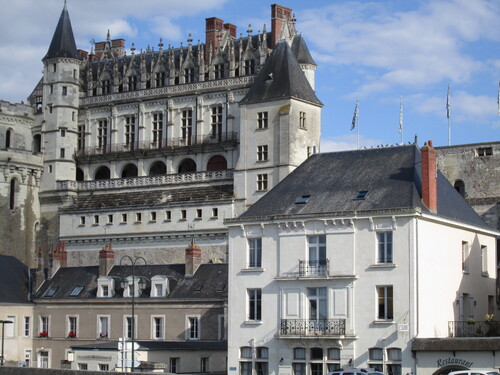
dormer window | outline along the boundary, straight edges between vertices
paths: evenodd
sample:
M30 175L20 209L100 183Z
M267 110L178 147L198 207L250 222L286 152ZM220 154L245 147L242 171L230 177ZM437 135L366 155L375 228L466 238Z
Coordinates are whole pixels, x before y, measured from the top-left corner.
M194 82L194 69L192 68L186 68L188 69L184 69L184 73L185 83L190 83Z
M137 76L133 75L135 76L129 76L128 79L128 85L129 91L136 90L137 90Z
M112 297L114 296L114 279L110 277L106 276L102 276L97 279L98 286L97 297L103 298Z
M245 75L250 75L255 74L255 60L251 59L249 59L244 61L244 67Z
M169 287L168 278L165 276L161 275L157 275L151 278L151 297L164 297L168 295L169 293Z
M216 64L215 67L215 79L222 79L224 76L224 64Z
M103 80L102 83L102 94L105 95L110 93L110 89L111 85L110 84L110 80Z
M128 276L122 283L123 291L123 297L132 297L133 294L134 296L135 297L139 297L143 290L144 290L146 286L146 282L145 278Z

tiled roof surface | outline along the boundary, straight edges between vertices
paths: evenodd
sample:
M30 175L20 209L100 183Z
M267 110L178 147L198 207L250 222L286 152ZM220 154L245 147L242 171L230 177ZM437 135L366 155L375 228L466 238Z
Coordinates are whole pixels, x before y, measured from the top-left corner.
M0 299L0 303L29 303L29 268L16 258L11 256L0 255L0 272L1 278Z
M48 51L43 60L62 57L80 59L79 54L78 54L74 37L68 12L65 4L61 14Z

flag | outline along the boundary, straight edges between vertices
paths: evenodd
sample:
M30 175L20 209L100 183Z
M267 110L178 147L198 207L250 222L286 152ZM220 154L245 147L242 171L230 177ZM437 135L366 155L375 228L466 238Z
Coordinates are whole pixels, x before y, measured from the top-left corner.
M355 128L358 116L358 108L359 100L357 100L355 108L353 117L352 122L351 130L353 130Z
M403 129L403 109L402 100L402 96L400 96L400 108L399 125L399 132L402 133Z
M446 105L447 113L447 117L449 120L450 116L450 85L448 84L447 101Z

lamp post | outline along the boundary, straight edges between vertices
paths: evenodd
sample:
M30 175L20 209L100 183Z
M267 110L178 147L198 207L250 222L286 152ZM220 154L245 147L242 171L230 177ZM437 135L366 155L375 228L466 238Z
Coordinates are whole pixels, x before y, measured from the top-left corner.
M4 332L5 324L13 324L13 322L9 320L0 320L0 324L2 324L2 335L1 348L1 352L0 365L3 366L5 361L4 358Z
M135 368L134 359L135 350L134 346L135 342L135 295L136 291L135 282L136 275L135 274L135 268L139 261L142 261L147 266L146 260L142 257L135 257L133 260L129 255L124 255L120 261L120 265L130 265L132 268L132 304L131 332L131 372L134 372ZM139 277L138 290L141 291L145 288L146 281L143 277ZM130 293L130 285L126 278L123 283L124 287L128 287Z

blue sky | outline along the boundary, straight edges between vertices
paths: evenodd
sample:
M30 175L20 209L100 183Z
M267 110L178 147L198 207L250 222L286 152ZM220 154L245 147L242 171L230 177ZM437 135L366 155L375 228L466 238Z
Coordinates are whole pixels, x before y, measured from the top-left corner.
M400 143L399 127L400 96L403 96L404 142L412 141L417 134L420 144L429 139L439 146L448 145L448 123L446 113L447 86L451 85L451 144L500 141L500 120L497 99L500 75L500 0L386 0L372 1L322 0L306 1L293 0L278 2L293 9L297 19L296 29L303 34L318 65L316 76L316 93L324 104L322 127L322 151L356 148L357 131L350 131L355 104L359 97L359 117L360 145L365 147ZM88 0L84 1L68 0L68 7L78 48L90 50L91 40L103 41L109 28L112 38L124 38L128 49L133 41L138 50L157 45L161 36L165 45L179 46L181 42L185 45L190 32L195 42L204 39L205 18L215 16L234 24L244 36L249 24L255 33L266 25L270 31L270 2L258 0L250 2L238 0ZM41 59L46 52L63 6L63 0L0 0L0 99L15 102L25 100L41 77Z

